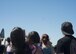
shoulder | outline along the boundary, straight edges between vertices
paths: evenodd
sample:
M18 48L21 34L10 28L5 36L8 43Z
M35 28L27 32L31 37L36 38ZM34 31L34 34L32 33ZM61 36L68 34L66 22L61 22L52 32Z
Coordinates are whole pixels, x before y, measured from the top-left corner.
M71 39L68 37L64 37L60 39L59 38L58 43L65 43L69 41Z
M73 35L71 38L76 41L76 39Z
M72 40L68 37L64 37L60 39L59 39L57 43L57 47L60 48L64 48L64 46L66 46L70 44L70 40Z
M43 54L42 48L40 46L36 46L36 54Z
M76 45L76 39L73 35L71 42L71 44Z

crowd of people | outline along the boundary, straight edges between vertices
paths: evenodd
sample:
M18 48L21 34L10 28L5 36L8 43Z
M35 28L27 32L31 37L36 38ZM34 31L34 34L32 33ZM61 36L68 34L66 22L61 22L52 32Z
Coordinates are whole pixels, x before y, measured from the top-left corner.
M63 38L59 39L55 47L52 46L52 42L50 41L49 36L48 34L42 34L41 39L38 32L37 31L33 31L29 32L27 36L26 36L25 32L22 28L18 27L14 27L11 32L10 34L10 38L9 36L5 41L5 44L3 45L1 45L1 43L3 39L0 38L0 54L76 54L75 51L76 53L76 47L73 46L76 46L75 44L76 42L76 38L72 35L74 34L73 27L72 23L70 22L64 22L63 24L62 22L61 29L61 30L64 36Z

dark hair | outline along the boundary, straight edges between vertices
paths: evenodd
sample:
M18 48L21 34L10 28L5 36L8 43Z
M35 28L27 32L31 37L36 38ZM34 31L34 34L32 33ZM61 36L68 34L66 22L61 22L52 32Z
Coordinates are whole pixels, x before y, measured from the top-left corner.
M73 26L71 22L64 22L63 24L62 22L61 28L62 32L65 32L72 35L73 33L74 35Z
M9 43L7 44L10 45L10 40L11 42L10 37L9 37L5 40Z
M29 46L25 41L25 33L23 29L19 27L15 27L12 31L10 35L12 44L15 49L14 53L15 51L15 54L31 54L31 48L30 50Z
M10 35L10 36L12 43L12 45L16 46L14 47L19 47L23 45L24 45L25 41L25 37L23 29L20 28L20 27L17 27L13 28L13 29Z
M44 44L48 44L47 43L49 40L49 36L47 34L43 34L42 37L42 39L41 39Z
M32 44L36 43L39 43L40 42L40 38L38 32L34 31L30 32L28 35L28 39L29 39L34 43Z
M7 42L10 42L10 37L8 37L7 40Z

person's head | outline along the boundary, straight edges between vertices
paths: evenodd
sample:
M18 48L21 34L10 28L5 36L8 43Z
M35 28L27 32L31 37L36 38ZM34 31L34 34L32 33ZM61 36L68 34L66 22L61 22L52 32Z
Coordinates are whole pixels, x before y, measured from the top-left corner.
M28 40L30 43L30 40L32 44L36 44L40 43L40 37L38 33L39 32L33 31L29 33L28 36Z
M8 37L7 40L8 43L10 43L10 37Z
M11 45L10 44L11 41L9 36L6 40L7 41L7 45Z
M23 29L19 27L15 27L15 29L14 27L10 35L11 41L13 46L16 47L20 47L24 45L25 43L25 35Z
M43 34L42 37L41 41L45 44L47 44L47 43L49 40L49 36L47 34Z
M64 22L63 24L62 22L61 29L63 34L66 35L73 35L74 34L73 27L72 23L70 22Z

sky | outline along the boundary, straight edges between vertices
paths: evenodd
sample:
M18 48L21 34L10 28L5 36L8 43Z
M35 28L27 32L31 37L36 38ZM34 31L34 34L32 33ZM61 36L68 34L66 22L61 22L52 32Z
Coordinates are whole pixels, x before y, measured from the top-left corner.
M68 21L72 23L73 25L74 31L75 31L74 35L76 38L76 21L75 23L76 19L76 0L0 0L0 31L3 27L5 30L5 38L10 37L10 34L11 32L14 27L22 27L20 28L25 29L26 33L27 36L29 32L33 31L37 31L39 34L41 38L43 36L41 35L45 33L49 35L50 39L50 41L54 44L52 45L56 45L58 40L63 37L63 35L61 31L61 24L66 21Z

